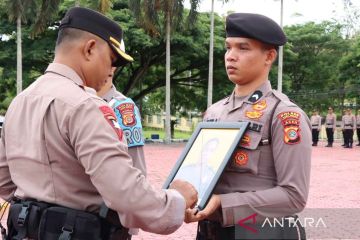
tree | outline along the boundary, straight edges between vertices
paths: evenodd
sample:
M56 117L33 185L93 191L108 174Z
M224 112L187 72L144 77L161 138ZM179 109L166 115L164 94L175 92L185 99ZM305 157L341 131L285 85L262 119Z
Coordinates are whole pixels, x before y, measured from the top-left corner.
M37 3L40 1L32 0L6 0L5 5L8 10L8 16L10 21L16 21L17 25L17 88L17 94L22 91L22 45L21 43L22 39L21 26L22 22L25 22L35 20L33 26L32 35L36 34L44 30L46 24L57 9L60 0L43 0L41 4ZM37 7L40 6L40 8Z
M133 0L129 1L130 7L134 12L135 16L147 32L148 30L152 35L157 35L160 31L159 27L161 24L160 18L163 17L165 23L166 29L166 89L166 105L165 136L165 143L171 143L170 120L171 115L170 110L170 38L172 25L177 22L181 22L184 7L183 6L183 0L143 0L145 1L137 0ZM193 23L196 17L196 9L199 3L199 0L190 0L191 7L188 19L189 23Z

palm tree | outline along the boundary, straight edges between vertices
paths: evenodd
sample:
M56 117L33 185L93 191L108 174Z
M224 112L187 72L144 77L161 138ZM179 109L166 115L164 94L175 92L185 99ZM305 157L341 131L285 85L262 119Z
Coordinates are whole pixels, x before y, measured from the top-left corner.
M183 8L184 10L183 4L184 0L129 0L129 7L133 12L138 21L147 32L154 36L158 36L160 31L158 27L160 25L159 21L161 14L163 15L165 20L166 42L166 89L165 110L166 114L165 121L165 143L169 144L171 141L171 124L170 101L170 43L171 31L176 22L178 24L182 21ZM197 13L196 10L200 1L201 0L190 0L191 7L188 18L188 22L191 24L195 21Z
M17 28L17 82L16 80L17 87L17 95L22 91L22 45L21 41L22 37L21 27L23 22L25 23L29 20L36 20L32 28L32 36L44 30L47 23L52 15L56 11L59 4L60 0L43 0L39 7L38 1L34 0L7 0L5 3L7 7L8 11L8 16L10 21L15 22L16 20Z

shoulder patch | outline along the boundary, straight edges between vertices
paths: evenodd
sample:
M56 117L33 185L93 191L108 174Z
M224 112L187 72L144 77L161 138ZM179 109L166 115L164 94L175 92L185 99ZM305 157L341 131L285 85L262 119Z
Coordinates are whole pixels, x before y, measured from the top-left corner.
M301 142L301 137L300 130L301 132L300 125L300 116L301 116L298 112L290 111L286 111L278 114L277 117L281 122L283 126L284 130L284 141L285 143L290 145L297 144Z
M122 100L112 99L116 101L112 105L116 115L119 124L125 135L129 147L142 146L144 145L144 139L142 131L142 127L140 113L136 105L130 98L127 98Z
M102 113L103 113L104 117L111 126L115 131L118 136L119 140L122 141L123 137L123 132L118 123L114 112L109 106L100 106L99 108Z

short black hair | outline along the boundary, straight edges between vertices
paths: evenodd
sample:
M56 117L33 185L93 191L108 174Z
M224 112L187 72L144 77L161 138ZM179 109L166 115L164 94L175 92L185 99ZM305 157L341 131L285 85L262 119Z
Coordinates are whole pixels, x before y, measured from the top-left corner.
M58 46L62 43L67 41L71 41L80 39L88 33L82 30L74 28L63 28L59 30L57 39L56 44L56 46Z

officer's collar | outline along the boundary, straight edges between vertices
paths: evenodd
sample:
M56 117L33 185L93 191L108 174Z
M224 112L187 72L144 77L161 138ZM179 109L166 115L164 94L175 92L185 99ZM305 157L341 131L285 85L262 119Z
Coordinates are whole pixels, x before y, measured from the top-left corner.
M73 69L66 65L58 63L50 63L45 72L46 73L51 72L62 76L71 80L78 85L83 87L84 85L83 81L80 77Z
M272 90L272 88L269 80L267 80L259 87L253 92L247 96L245 97L243 101L238 103L235 106L235 88L232 93L224 103L224 105L230 103L230 106L234 109L241 107L243 103L254 104L258 102L263 98L269 94Z
M101 97L107 102L110 102L113 98L117 98L119 99L126 98L123 94L118 91L117 90L115 86L113 84L106 94L105 95Z
M114 86L112 85L110 89L106 92L104 96L101 97L107 102L110 102L113 97L114 97L116 90Z

